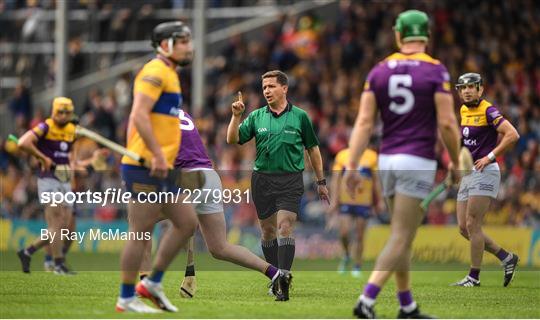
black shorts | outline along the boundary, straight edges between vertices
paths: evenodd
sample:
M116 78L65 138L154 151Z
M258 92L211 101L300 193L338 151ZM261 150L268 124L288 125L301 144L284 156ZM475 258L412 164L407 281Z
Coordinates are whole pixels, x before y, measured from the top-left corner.
M257 212L258 218L261 220L265 219L280 210L286 210L298 214L300 207L300 201L304 191L303 179L302 172L290 173L262 173L254 171L252 175L251 183L252 195Z

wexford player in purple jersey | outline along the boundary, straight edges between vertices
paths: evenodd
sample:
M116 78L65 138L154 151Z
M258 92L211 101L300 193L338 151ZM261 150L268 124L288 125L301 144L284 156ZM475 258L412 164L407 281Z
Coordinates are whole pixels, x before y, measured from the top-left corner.
M84 167L90 163L91 159L75 161L76 157L72 150L72 145L76 138L75 126L72 122L74 107L71 99L64 97L58 97L53 100L51 117L40 123L23 135L19 140L19 147L39 160L41 167L37 182L40 201L46 205L44 214L48 231L52 235L57 235L49 240L38 238L28 247L17 252L19 258L21 262L23 272L29 273L32 253L49 243L54 263L54 273L62 275L73 274L66 266L64 262L67 249L65 241L60 236L61 229L68 229L73 230L74 221L72 204L66 202L58 205L50 205L46 199L51 197L51 193L59 192L64 193L71 192L71 174L72 170Z
M457 177L457 171L459 148L459 130L454 112L448 72L440 62L425 53L429 34L428 28L429 18L423 11L411 10L399 14L394 28L396 40L400 51L389 56L373 68L368 75L360 103L359 113L349 142L350 152L345 179L351 191L362 181L356 168L358 159L367 147L378 110L383 122L383 133L378 164L383 193L392 217L390 238L378 258L362 294L359 298L353 314L360 318L375 318L374 305L381 289L394 272L400 308L397 318L430 318L421 313L411 293L411 281L409 272L411 261L411 247L418 227L424 215L419 205L432 189L436 171L435 146L438 127L451 158L450 167L453 177Z
M259 271L267 276L271 281L272 292L276 292L281 273L278 269L257 256L247 249L241 246L230 244L227 240L226 228L222 197L222 187L221 180L218 174L213 168L213 164L209 158L198 131L191 116L181 109L179 116L181 121L182 138L179 150L174 163L175 168L181 169L183 173L188 172L199 172L202 176L202 185L195 187L201 191L200 203L194 203L202 234L204 238L209 251L214 258L231 262L244 267ZM192 284L187 284L185 278L180 290L182 295L192 296L195 290ZM194 265L187 265L186 270L186 278L195 276ZM151 251L151 244L145 249ZM148 251L146 257L151 255ZM189 241L192 246L193 241Z
M504 269L504 279L503 284L506 288L513 278L519 259L517 255L508 252L498 245L482 231L482 224L483 218L490 205L491 199L497 197L501 177L496 157L502 154L518 140L519 134L510 122L506 120L494 105L482 98L483 88L481 75L475 73L466 73L459 77L456 88L463 103L460 110L461 118L461 128L463 145L469 149L475 162L475 166L473 172L463 178L461 182L457 197L457 216L461 235L470 241L471 267L469 273L465 278L453 285L468 287L480 286L479 274L484 250L493 254L502 262ZM497 145L497 140L499 134L503 137Z

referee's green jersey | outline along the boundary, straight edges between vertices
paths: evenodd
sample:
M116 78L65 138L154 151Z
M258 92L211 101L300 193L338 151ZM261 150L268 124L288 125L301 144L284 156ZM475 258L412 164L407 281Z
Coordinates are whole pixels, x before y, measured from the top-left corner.
M285 110L278 116L267 106L262 107L250 113L246 119L242 122L239 128L239 143L243 144L255 137L256 145L256 158L254 167L254 171L271 173L288 172L299 172L304 170L304 148L308 149L319 145L319 142L314 131L312 123L305 111L293 105L288 104Z

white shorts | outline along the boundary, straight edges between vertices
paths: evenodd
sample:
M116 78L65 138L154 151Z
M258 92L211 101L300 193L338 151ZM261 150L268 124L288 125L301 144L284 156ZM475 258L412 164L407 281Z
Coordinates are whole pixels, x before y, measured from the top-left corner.
M72 191L70 182L62 182L54 178L47 177L43 178L38 178L37 181L38 196L41 204L42 194L47 193L59 192L64 194ZM69 207L73 207L73 204L71 203L64 202L63 205Z
M457 201L467 201L470 196L485 196L493 198L496 198L498 194L501 178L500 170L497 163L491 163L481 172L474 170L468 175L462 178L457 196Z
M380 154L378 160L379 174L382 186L383 197L390 197L398 193L414 198L423 199L431 192L435 179L437 164L435 160L428 159L417 156L405 154L400 154L390 155Z
M222 185L220 177L218 173L213 169L198 168L187 170L190 171L201 171L204 175L205 180L204 184L202 188L194 190L192 198L195 198L200 191L200 195L199 199L204 199L199 203L194 203L195 207L196 214L207 214L222 213L224 212L223 203L221 198L222 190ZM213 190L219 190L219 199L215 196L218 192Z

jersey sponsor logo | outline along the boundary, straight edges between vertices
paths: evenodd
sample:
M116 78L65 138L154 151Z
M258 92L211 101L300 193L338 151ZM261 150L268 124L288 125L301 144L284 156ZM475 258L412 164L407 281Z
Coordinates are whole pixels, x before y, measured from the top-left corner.
M58 151L56 151L53 153L53 157L60 158L66 158L70 155L66 152Z
M258 128L257 131L258 133L267 132L268 131L267 128Z
M464 139L463 141L464 145L469 146L477 146L477 140L475 139Z
M284 130L284 133L293 134L297 134L297 132L289 130Z
M60 149L65 152L66 151L67 151L69 146L68 145L66 142L62 141L59 146L60 146Z
M387 65L389 69L394 69L399 66L418 66L420 65L420 61L414 60L395 60L391 59L393 60L388 60Z

